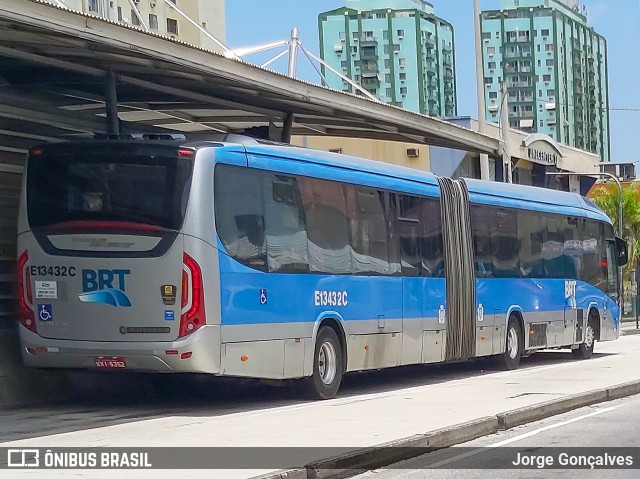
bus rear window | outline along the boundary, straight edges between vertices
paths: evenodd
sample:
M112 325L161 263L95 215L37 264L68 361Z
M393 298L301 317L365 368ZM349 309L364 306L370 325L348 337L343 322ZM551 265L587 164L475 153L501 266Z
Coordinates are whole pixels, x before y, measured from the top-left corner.
M193 160L173 156L165 150L164 156L138 155L123 155L121 151L114 151L109 154L92 152L68 154L32 156L29 161L27 176L27 211L31 228L45 227L72 222L103 222L148 225L174 230L180 229L184 218L193 168Z

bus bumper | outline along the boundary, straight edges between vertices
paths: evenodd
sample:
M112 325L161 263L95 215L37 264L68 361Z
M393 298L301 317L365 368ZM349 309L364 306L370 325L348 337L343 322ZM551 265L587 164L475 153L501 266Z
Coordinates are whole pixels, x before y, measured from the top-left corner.
M97 367L102 358L117 358L124 361L117 361L112 369L153 372L191 372L220 374L220 326L207 325L187 337L172 342L101 342L54 339L44 338L20 325L21 350L24 363L27 367L45 368L102 369Z

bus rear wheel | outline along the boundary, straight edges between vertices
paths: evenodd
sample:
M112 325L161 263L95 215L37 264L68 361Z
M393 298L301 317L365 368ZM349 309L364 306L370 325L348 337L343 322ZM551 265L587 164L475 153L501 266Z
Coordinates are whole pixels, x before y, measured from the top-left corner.
M518 368L522 356L523 340L522 330L519 321L513 316L511 316L508 322L506 338L506 345L505 352L497 357L498 363L501 369L510 370L514 370Z
M337 393L341 384L343 373L343 354L339 339L333 328L325 326L319 330L317 337L314 354L313 373L311 377L305 379L305 392L307 396L316 399L329 399L334 397Z
M590 359L593 354L595 343L595 322L599 320L597 314L591 313L588 319L588 323L585 331L585 335L583 343L581 343L577 349L572 350L573 358L582 359Z

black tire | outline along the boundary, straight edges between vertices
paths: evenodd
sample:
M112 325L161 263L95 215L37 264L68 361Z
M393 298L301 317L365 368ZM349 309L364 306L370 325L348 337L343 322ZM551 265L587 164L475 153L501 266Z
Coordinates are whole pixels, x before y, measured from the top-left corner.
M593 354L596 339L595 338L595 325L599 318L596 313L590 312L587 325L584 335L584 340L577 349L572 350L572 354L574 358L583 360L590 359Z
M497 361L500 368L506 370L513 370L518 369L522 355L524 343L522 329L518 320L513 315L509 319L506 333L505 352L497 357Z
M313 371L313 375L303 381L304 392L307 397L315 399L329 399L335 397L340 387L343 375L343 353L339 339L334 329L325 326L320 329L317 336L314 352Z

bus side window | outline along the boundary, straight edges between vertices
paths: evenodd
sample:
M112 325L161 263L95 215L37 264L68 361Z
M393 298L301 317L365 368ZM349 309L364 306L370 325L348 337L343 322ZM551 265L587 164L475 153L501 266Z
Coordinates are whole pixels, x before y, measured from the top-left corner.
M491 217L493 212L493 208L483 205L471 205L471 219L474 250L476 278L490 278L494 277L493 250L491 232Z
M494 276L502 278L516 278L521 276L519 262L519 254L517 224L517 218L515 210L504 208L495 209L492 218L491 236L493 249L493 256Z
M406 195L398 195L399 208L397 226L401 248L402 270L404 276L444 277L445 273L440 205L438 200Z
M263 184L264 192L264 207L267 249L267 256L270 272L305 272L309 270L308 249L308 241L301 195L296 178L288 175L273 174L265 172Z
M341 183L318 179L299 177L298 180L304 208L308 241L309 271L331 274L351 274L352 264L350 238L345 186Z
M518 211L518 230L519 254L521 274L523 278L544 278L544 266L542 254L543 233L542 229L544 224L539 214L526 211Z
M347 198L350 214L351 243L353 252L352 263L352 274L383 274L387 275L391 273L389 261L388 238L386 215L384 203L384 193L370 188L348 185L347 190Z
M265 222L263 207L263 200L262 173L256 170L226 165L218 165L215 171L215 202L216 228L219 236L227 252L231 257L248 266L263 271L267 269Z

